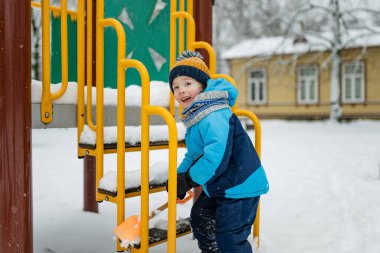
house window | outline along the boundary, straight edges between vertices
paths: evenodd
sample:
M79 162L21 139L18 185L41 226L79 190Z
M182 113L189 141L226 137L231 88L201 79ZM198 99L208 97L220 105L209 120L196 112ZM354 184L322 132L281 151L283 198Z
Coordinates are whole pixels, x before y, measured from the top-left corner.
M266 89L267 85L266 80L266 73L265 69L252 69L249 71L248 88L248 102L251 104L262 104L266 103Z
M352 62L348 63L344 63L343 68L342 75L343 73L342 82L342 101L345 103L359 103L364 102L364 66L363 62Z
M298 82L297 95L298 103L303 104L313 104L317 103L318 99L318 70L317 66L313 65L304 65L306 66L302 66L298 67L297 72L297 78Z

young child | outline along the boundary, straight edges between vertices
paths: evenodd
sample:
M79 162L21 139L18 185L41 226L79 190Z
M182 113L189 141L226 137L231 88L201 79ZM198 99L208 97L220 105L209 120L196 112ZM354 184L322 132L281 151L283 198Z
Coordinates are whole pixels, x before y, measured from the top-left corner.
M260 196L268 191L269 187L263 167L249 137L237 117L231 110L237 98L237 89L230 83L223 79L210 80L210 72L199 52L185 51L177 60L169 75L169 84L176 100L183 108L183 122L187 128L186 137L187 152L184 159L178 168L177 189L177 196L182 199L191 187L202 186L203 191L192 207L190 223L194 234L202 253L211 253L216 252L227 253L252 253L252 248L247 239L251 232L251 228L255 219Z

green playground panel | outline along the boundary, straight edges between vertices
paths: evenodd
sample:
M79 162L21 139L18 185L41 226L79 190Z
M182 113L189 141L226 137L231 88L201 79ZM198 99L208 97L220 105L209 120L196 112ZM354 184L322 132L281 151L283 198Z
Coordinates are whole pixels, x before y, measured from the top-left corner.
M170 27L169 23L170 9L170 0L144 0L144 4L136 4L136 1L116 0L106 0L104 14L105 18L115 18L120 21L123 26L126 33L127 46L126 55L138 60L142 62L148 70L151 80L167 81L167 77L169 69L169 39ZM105 87L116 88L117 70L116 66L117 62L117 39L115 31L111 28L105 28L104 34L105 38L104 45L104 81ZM51 83L56 83L61 82L60 18L51 17L52 23ZM69 81L76 81L77 77L76 68L77 57L76 46L77 42L76 40L77 34L76 22L68 18L69 56ZM126 72L126 86L133 84L141 85L140 77L137 71L129 68ZM153 12L158 9L155 14ZM157 6L161 8L154 8Z

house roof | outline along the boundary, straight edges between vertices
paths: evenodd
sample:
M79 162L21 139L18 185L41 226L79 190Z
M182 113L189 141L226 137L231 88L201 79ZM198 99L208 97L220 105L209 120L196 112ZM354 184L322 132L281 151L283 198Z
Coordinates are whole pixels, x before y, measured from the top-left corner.
M222 54L222 59L228 59L247 58L257 56L265 56L289 54L297 54L309 52L318 52L332 50L331 42L333 37L331 33L323 33L319 34L307 34L303 36L294 37L283 37L285 36L271 37L257 38L244 40L229 49ZM363 47L380 46L380 34L374 34L368 35L368 31L365 35L362 31L351 31L342 36L342 44L344 48L352 48ZM296 39L298 42L294 43Z

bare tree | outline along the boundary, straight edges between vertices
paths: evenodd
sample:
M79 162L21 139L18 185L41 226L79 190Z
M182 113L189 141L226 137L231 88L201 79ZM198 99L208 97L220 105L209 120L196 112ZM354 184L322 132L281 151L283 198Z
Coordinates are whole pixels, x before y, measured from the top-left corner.
M277 35L281 34L283 31L278 19L273 19L273 15L278 14L280 8L277 0L259 0L255 1L249 0L236 0L232 1L228 0L219 0L215 2L214 13L214 37L213 35L214 46L216 49L218 58L217 62L219 70L225 71L226 66L220 57L220 53L229 47L236 44L245 39Z
M293 13L301 4L300 0L289 0L285 1L275 0L236 0L232 1L228 0L219 0L215 2L214 13L214 46L216 49L218 58L217 62L219 70L225 71L226 67L222 67L224 62L220 57L220 52L246 39L273 36L281 36L286 34L286 31L289 13ZM303 21L306 28L318 30L320 24L312 17L305 17Z
M290 18L287 24L287 36L299 35L315 37L320 41L322 41L326 48L330 53L324 64L331 64L332 72L330 82L330 102L331 106L330 111L330 118L337 121L341 116L341 109L339 101L340 93L340 76L339 72L341 61L341 51L346 48L350 47L357 39L372 35L375 33L380 33L380 30L374 29L371 25L379 19L380 13L368 8L352 8L347 5L343 9L340 0L330 0L328 6L324 6L315 4L307 4L296 10L295 14ZM300 30L294 28L307 16L313 16L320 17L318 21L320 27L323 27L322 32L311 29L306 29ZM368 18L371 16L376 18L374 19ZM368 23L368 20L376 21Z
M31 44L32 58L31 68L32 79L39 80L41 80L41 47L42 43L41 22L41 13L39 9L34 9L33 7L31 15L31 40L32 46Z

